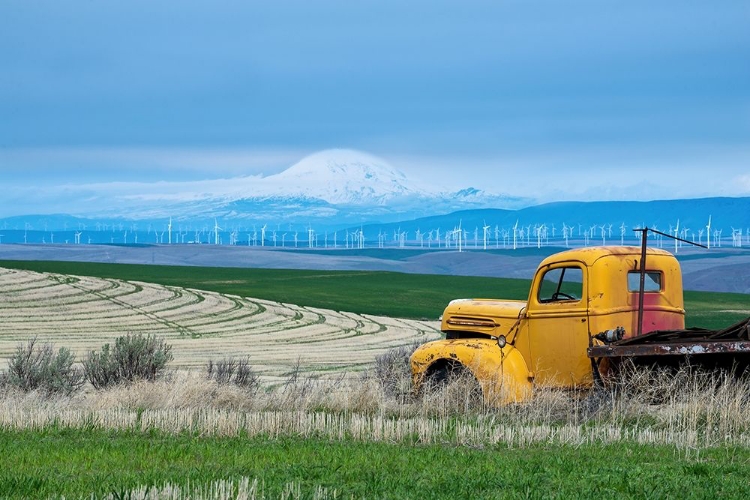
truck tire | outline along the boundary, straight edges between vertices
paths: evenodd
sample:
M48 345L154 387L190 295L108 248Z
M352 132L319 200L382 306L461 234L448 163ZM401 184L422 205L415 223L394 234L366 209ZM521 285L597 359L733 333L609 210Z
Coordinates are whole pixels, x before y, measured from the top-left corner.
M445 393L447 397L452 398L454 395L466 400L471 407L478 407L483 405L484 400L481 385L471 371L465 366L457 362L437 362L435 366L428 371L424 387L426 391L433 393L441 392Z

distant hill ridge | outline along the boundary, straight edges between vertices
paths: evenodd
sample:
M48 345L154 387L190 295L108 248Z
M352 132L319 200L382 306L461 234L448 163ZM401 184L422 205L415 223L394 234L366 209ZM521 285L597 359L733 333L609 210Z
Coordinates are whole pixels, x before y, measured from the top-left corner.
M497 227L508 230L518 223L519 227L543 225L561 235L563 225L583 230L595 226L606 226L607 234L619 235L623 224L630 235L633 228L644 225L664 231L677 226L696 234L707 226L711 217L711 231L720 230L723 238L730 237L732 229L741 230L744 236L750 231L750 197L736 198L719 197L711 198L638 202L634 201L555 202L515 210L486 208L456 211L390 222L377 222L378 212L372 213L369 219L362 215L361 223L352 224L350 220L340 221L323 218L310 222L311 217L301 213L296 222L278 221L283 229L304 231L312 225L317 231L330 230L363 229L370 242L381 232L405 231L413 233L417 230L425 233L439 228L442 232L453 229L460 224L464 230L471 231L489 224L491 232ZM88 218L57 214L19 216L0 219L0 233L12 231L63 231L85 230L90 231L115 230L122 231L137 226L138 230L146 232L150 226L157 231L164 231L169 219L159 218L140 219ZM271 217L253 217L252 207L247 207L249 212L217 216L223 231L236 226L248 231L254 224L259 228L265 224L275 228L278 222ZM174 217L173 228L184 227L213 229L214 219L179 219ZM427 212L431 207L423 207L423 212Z
M716 197L711 198L649 201L603 201L585 202L573 201L548 203L516 210L490 209L463 210L444 215L438 215L397 223L364 225L366 233L379 230L430 231L439 227L443 230L451 230L460 224L464 230L473 231L477 228L481 231L483 226L490 225L493 232L496 225L505 229L511 228L517 223L521 227L545 224L551 232L553 224L558 233L562 234L563 225L574 227L576 234L580 225L582 231L596 225L599 234L599 226L605 225L609 236L609 225L612 224L612 235L619 236L623 225L630 236L633 228L646 226L667 232L677 226L697 235L700 229L704 230L711 219L711 231L721 230L724 238L731 236L731 229L741 230L744 236L750 229L750 197L735 198Z

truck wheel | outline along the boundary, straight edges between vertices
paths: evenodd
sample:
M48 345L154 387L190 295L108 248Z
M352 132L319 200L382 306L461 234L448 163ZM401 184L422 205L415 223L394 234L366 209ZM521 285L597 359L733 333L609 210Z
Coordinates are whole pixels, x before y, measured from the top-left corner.
M468 368L459 363L444 363L434 367L428 372L425 387L426 391L433 394L440 393L450 400L459 399L466 402L468 406L475 407L483 406L483 395L481 386L476 378Z

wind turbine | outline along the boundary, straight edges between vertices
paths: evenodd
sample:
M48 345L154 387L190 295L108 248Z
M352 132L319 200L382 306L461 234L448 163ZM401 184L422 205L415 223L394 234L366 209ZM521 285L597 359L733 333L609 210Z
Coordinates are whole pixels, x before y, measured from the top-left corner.
M171 215L169 220L168 227L168 244L172 245L172 219Z
M264 224L261 228L261 247L264 247L265 240L266 236L265 235L267 227L267 224Z
M462 253L462 233L462 220L460 220L459 225L457 230L458 234L458 251Z
M215 219L214 233L215 237L215 245L219 245L219 232L222 228L219 227L216 217Z
M663 238L660 233L656 233L657 246L661 249L663 245L662 244ZM656 231L658 231L658 227L656 223L655 225L654 223L653 228Z
M513 227L513 250L516 250L517 248L517 242L518 224L519 222L518 219Z
M484 221L483 230L483 249L487 251L487 245L488 231L490 228L490 226L486 225L486 221Z
M740 228L736 231L737 247L742 247L742 242L743 230L744 229ZM733 236L733 241L735 238L735 236ZM733 232L734 234L734 228L733 230L732 228Z
M620 227L621 237L621 246L625 245L624 244L624 238L626 230L626 226L623 221Z
M675 238L674 242L675 248L675 255L678 251L678 241L679 240L675 239L679 237L679 219L678 219L676 224L675 231Z
M709 218L708 223L706 227L707 235L707 249L710 249L710 245L711 233L710 229L711 227L711 215L709 215Z

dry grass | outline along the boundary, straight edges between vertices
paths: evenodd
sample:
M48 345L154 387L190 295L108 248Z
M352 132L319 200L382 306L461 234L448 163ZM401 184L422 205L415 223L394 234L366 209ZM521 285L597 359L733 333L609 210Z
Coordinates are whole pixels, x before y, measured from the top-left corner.
M407 401L389 395L375 377L344 377L334 380L292 376L284 383L252 392L232 384L220 384L197 373L175 373L166 380L123 386L100 392L92 391L68 397L6 391L0 404L0 425L10 429L40 429L49 426L84 428L158 430L169 433L194 432L203 435L293 436L409 443L520 447L538 444L559 444L578 445L626 442L674 445L683 449L725 445L750 446L750 382L712 374L683 372L669 375L651 371L626 374L617 386L591 394L541 389L530 403L490 409L467 399L466 390L451 385ZM663 380L660 385L653 384L654 379ZM644 386L643 377L652 381Z
M123 498L131 500L246 500L265 500L269 498L264 491L263 485L255 478L252 482L246 476L236 481L230 480L221 480L212 482L208 485L190 486L182 486L170 483L157 487L144 486L128 491L103 497L103 500L117 500ZM286 483L278 499L283 500L298 500L304 498L309 498L313 500L325 500L338 498L337 492L320 486L310 492L304 491L299 483Z

